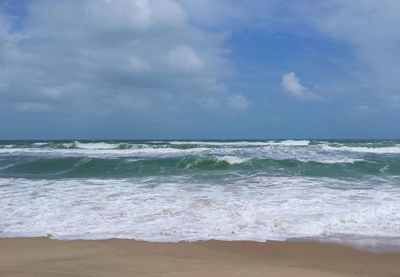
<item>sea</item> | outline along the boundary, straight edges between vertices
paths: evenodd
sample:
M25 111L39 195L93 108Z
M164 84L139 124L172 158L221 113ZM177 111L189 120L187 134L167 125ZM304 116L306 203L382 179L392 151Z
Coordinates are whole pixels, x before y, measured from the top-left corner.
M400 243L400 140L169 140L81 141L0 141L0 237L50 237L54 239L102 239L115 238L162 242L212 240L244 240L257 241L280 240L314 240L343 243L374 248L399 249Z

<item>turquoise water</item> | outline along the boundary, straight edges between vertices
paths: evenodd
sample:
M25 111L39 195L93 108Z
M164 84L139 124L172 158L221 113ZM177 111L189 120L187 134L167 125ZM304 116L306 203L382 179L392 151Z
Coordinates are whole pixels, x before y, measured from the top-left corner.
M342 177L362 178L370 176L376 176L387 177L400 175L400 141L251 141L247 142L239 141L136 141L68 142L42 142L24 141L20 142L4 141L0 145L0 176L15 178L43 178L47 179L60 178L120 178L168 175L191 174L200 176L207 172L210 176L229 174L269 174L275 176L297 176Z
M0 141L0 236L39 236L50 234L57 238L89 238L93 239L114 237L161 241L194 240L202 239L255 240L282 239L305 237L332 238L336 240L394 242L400 235L400 140L344 140L332 141L310 140L210 141Z

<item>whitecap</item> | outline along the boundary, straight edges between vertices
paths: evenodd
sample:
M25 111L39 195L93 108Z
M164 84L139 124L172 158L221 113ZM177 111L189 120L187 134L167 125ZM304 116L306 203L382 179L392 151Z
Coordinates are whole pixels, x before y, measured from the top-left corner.
M335 147L328 145L321 145L322 149L326 151L340 151L353 152L366 153L387 154L396 154L400 153L400 147L398 146L384 147L351 147L347 146Z
M210 146L225 147L223 146L239 147L243 147L250 146L254 147L259 146L308 146L311 142L308 140L286 140L282 141L166 141L166 143L173 145L191 145Z
M249 160L249 158L240 157L234 156L219 156L215 158L219 161L223 161L228 163L232 165L236 164L240 164L245 162Z

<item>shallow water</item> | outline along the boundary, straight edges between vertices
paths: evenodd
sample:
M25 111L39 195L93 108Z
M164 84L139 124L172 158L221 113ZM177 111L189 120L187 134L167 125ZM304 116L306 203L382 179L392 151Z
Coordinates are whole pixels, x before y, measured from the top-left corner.
M49 234L59 239L75 239L126 238L154 241L204 240L209 239L234 240L281 240L293 238L310 237L359 242L364 241L377 241L389 246L400 237L400 141L390 140L363 141L266 140L264 141L6 141L0 142L0 237L44 236Z

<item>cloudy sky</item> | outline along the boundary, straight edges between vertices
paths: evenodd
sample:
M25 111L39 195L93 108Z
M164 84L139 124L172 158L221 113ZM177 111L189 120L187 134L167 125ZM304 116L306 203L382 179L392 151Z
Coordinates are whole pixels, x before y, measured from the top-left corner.
M262 0L0 0L0 138L105 138L109 139L124 138L377 138L400 137L400 0L367 0L359 1L337 0L324 1L308 0L294 1Z

